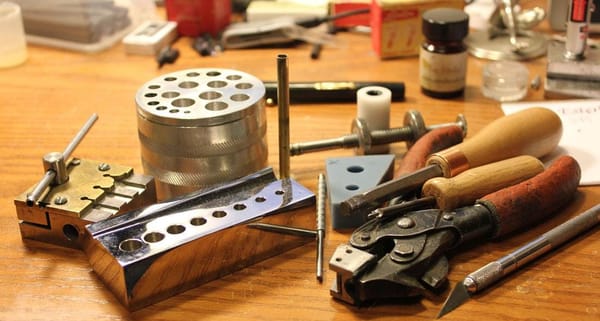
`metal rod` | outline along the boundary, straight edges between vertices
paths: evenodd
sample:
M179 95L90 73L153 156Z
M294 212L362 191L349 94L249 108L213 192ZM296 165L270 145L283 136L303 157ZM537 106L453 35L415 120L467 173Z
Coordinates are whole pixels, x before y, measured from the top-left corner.
M48 169L45 173L43 177L26 197L26 204L29 206L33 206L40 198L45 189L53 183L57 175L56 171L52 169ZM78 132L65 149L62 154L62 161L66 162L75 148L77 147L85 135L87 134L91 127L98 118L97 114L94 113L86 122L82 128Z
M261 230L283 234L304 237L309 237L313 238L317 236L317 231L302 228L292 227L288 226L256 222L258 223L251 223L247 224L247 227L253 228Z
M278 88L277 92L278 100L278 112L279 120L278 124L279 130L279 163L280 179L289 178L290 174L290 145L289 122L289 92L288 59L287 55L283 54L279 54L277 57L277 74Z
M87 134L91 127L98 118L97 114L93 113L84 125L69 144L65 149L63 152L63 157L65 161L69 158L73 151L79 144L85 135Z
M324 174L320 173L318 177L317 207L317 211L316 215L317 221L317 237L316 276L318 281L321 282L323 281L323 262L324 250L325 228L326 199L326 182Z
M56 172L52 170L47 170L43 177L34 188L27 196L26 200L26 204L30 207L34 205L41 196L44 191L52 182L56 176Z

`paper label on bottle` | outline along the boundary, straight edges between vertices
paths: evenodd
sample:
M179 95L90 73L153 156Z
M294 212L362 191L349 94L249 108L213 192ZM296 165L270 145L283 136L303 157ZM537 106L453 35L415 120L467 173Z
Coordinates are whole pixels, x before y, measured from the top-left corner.
M434 53L421 48L420 53L420 83L423 88L437 92L452 92L460 90L465 87L466 80L467 58L467 52L451 54L446 54Z

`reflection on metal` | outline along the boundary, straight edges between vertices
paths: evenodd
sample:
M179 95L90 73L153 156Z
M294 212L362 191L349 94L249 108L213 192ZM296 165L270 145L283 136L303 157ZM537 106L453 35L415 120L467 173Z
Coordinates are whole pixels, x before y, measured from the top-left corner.
M265 88L262 82L254 76L236 70L213 68L198 68L166 74L151 80L142 86L136 94L139 139L141 144L141 155L145 173L154 176L157 180L158 195L160 199L165 199L242 177L265 167L267 163L266 119L265 114Z
M291 179L277 180L271 168L256 173L223 185L160 203L101 222L88 225L85 251L93 268L101 279L111 290L123 305L134 310L235 271L309 241L305 238L289 236L248 228L245 223L258 220L262 222L310 228L314 223L314 208L308 206L315 203L314 194Z
M75 248L80 248L85 225L90 223L99 221L156 202L154 179L149 176L134 174L132 168L123 166L82 159L73 159L65 165L69 180L59 185L53 185L45 189L36 204L29 206L27 202L27 196L34 186L14 200L21 233L23 239L30 239Z

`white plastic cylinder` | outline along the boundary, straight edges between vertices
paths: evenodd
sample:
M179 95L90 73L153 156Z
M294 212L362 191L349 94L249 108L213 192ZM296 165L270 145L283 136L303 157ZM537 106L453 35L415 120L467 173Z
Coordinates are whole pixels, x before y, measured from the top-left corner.
M392 93L388 88L377 86L369 86L358 89L357 93L357 118L360 118L366 121L369 130L389 129L390 125L390 110ZM390 148L386 145L373 147L369 153L376 154L387 153Z
M0 68L4 68L16 66L24 62L27 57L27 53L25 36L21 12L21 8L16 4L11 2L1 1L0 6Z

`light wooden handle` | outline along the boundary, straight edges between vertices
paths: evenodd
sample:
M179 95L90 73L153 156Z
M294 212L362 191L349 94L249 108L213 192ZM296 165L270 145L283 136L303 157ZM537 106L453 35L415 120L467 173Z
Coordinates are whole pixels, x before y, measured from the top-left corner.
M511 186L533 177L543 171L544 167L541 161L534 157L530 156L519 156L478 167L468 170L452 178L447 178L439 177L428 180L423 186L422 191L423 196L435 196L438 207L443 210L451 210L461 206L472 205L478 199L488 194L499 190L506 187Z
M494 121L485 127L472 138L467 140L462 143L433 155L428 159L428 164L438 164L443 171L445 177L451 177L470 168L521 155L530 155L536 157L544 156L554 150L562 136L562 126L561 121L557 114L546 108L537 107L527 109L517 113L505 116Z

